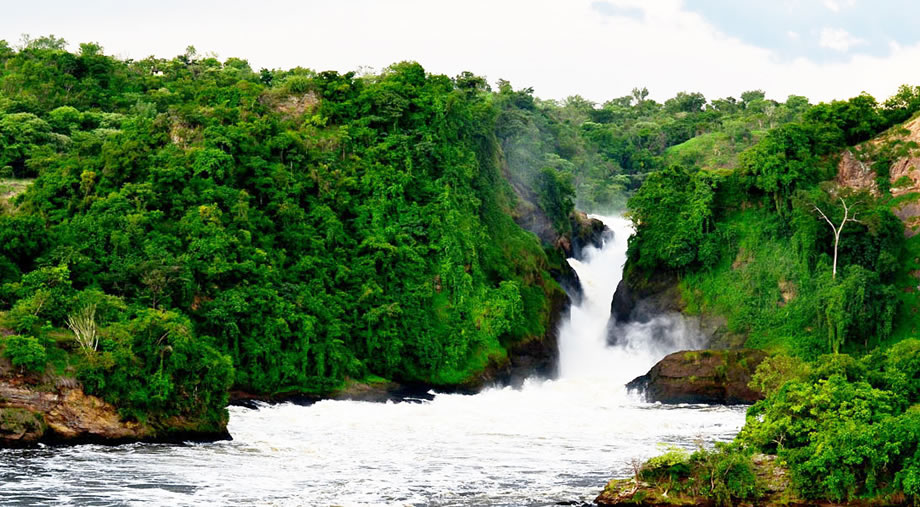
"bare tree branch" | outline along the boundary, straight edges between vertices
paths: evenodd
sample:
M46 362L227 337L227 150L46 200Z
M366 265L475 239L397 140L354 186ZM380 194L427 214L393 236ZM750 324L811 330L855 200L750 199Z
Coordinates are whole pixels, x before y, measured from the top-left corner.
M838 250L840 235L845 224L849 222L854 222L861 223L856 217L856 212L854 207L861 203L861 201L857 201L847 204L843 197L838 197L844 210L844 215L839 225L835 225L833 221L814 203L813 207L830 226L834 234L835 239L834 244L834 251L832 273L832 278L836 279L837 268ZM850 217L850 210L853 210L853 216Z

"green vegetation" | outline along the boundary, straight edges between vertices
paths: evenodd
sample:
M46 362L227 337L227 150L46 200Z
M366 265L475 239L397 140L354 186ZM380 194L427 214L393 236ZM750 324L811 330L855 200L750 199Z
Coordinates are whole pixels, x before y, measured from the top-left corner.
M448 385L469 382L491 362L504 362L511 344L544 336L552 308L565 295L549 275L550 263L541 243L510 218L518 198L501 174L503 155L496 132L501 100L480 78L466 74L455 79L426 73L417 63L399 63L372 77L297 69L253 71L244 60L201 57L192 48L176 59L121 60L104 55L96 44L83 44L77 53L66 52L64 41L52 38L31 39L19 51L0 41L0 174L10 206L0 206L0 307L16 336L2 339L6 355L24 371L76 374L88 391L116 404L124 416L142 420L180 415L210 425L223 421L230 386L259 393L327 393L345 385L345 379L387 379ZM548 169L534 196L564 233L573 199L569 176ZM35 180L15 198L7 181Z
M787 464L794 487L805 497L840 501L858 498L892 498L904 495L915 501L920 497L920 415L915 408L919 398L917 380L920 376L920 341L911 339L903 341L884 351L878 350L858 360L844 354L824 356L811 365L786 374L782 383L772 383L767 399L756 404L749 410L747 424L737 440L740 445L775 454Z
M751 462L751 453L740 449L733 445L719 444L714 450L701 447L693 453L677 448L672 449L662 455L650 459L644 464L639 473L640 478L654 483L666 483L665 496L670 492L709 499L718 505L731 505L735 502L755 499L760 495L763 487L759 482Z
M907 311L902 294L910 282L912 247L904 238L902 222L892 213L893 199L887 194L878 196L825 183L836 174L836 155L851 142L863 141L889 127L885 118L905 116L891 105L877 106L873 98L864 95L846 102L823 103L804 112L801 121L788 123L769 131L757 144L740 154L736 170L712 170L676 165L649 175L645 185L630 199L630 211L638 232L629 245L630 269L649 272L664 268L677 274L688 311L725 315L729 332L746 334L750 346L787 350L813 359L823 351L867 349L902 333L902 317ZM842 203L848 203L851 218L840 231L839 246L835 248L835 233L820 213L838 227L845 216ZM833 273L835 251L838 276Z
M628 204L638 232L629 246L629 267L633 275L665 270L675 274L688 313L724 315L728 332L747 337L747 346L771 350L778 355L760 365L752 384L768 396L749 410L746 427L731 446L713 452L727 459L747 460L754 452L774 455L788 471L794 491L803 498L837 501L865 499L886 504L920 500L920 421L917 414L920 342L913 339L917 332L917 237L905 238L903 223L892 212L916 195L891 196L888 169L895 160L913 153L914 144L895 139L867 142L915 115L920 108L920 88L904 87L898 95L880 105L868 95L807 108L799 119L769 130L750 148L738 154L737 163L713 167L718 138L704 139L672 152L672 167L652 173ZM835 183L840 152L861 143L854 151L876 169L876 193ZM761 494L739 481L719 495L704 491L691 492L725 504ZM676 478L653 478L659 486L677 481L685 487L704 468L687 458L683 469L667 468Z
M648 98L648 89L634 89L631 95L614 99L598 105L575 95L561 103L533 98L531 89L514 91L508 82L500 81L495 100L500 110L495 127L506 158L512 185L536 189L545 170L549 168L573 183L579 209L622 209L627 195L641 185L648 174L673 164L701 166L711 169L728 169L736 167L738 153L753 145L768 129L799 119L809 105L804 97L790 96L784 104L765 99L763 91L744 92L740 100L729 97L708 102L702 94L682 92L661 104Z
M61 38L25 38L20 49L0 41L0 309L15 337L3 339L4 352L22 372L76 375L88 391L116 404L125 416L140 419L186 416L210 425L223 420L228 387L264 394L329 393L351 382L382 379L443 385L470 383L491 364L505 364L513 344L541 339L564 294L550 275L565 268L554 238L573 232L573 208L606 209L622 207L627 195L672 157L687 158L677 146L709 135L731 154L753 144L761 130L799 118L808 101L792 96L784 105L764 99L762 91L708 103L699 93L682 93L660 105L643 90L598 106L576 96L561 103L542 100L501 80L494 92L483 79L466 72L455 78L428 74L415 62L397 63L376 76L294 69L253 71L244 59L201 56L192 48L174 59L118 60L91 42L70 53ZM696 240L690 224L679 250ZM515 223L514 218L538 234L545 244ZM688 252L685 263L700 260Z
M697 450L691 453L681 448L667 446L666 452L643 463L637 461L633 462L634 476L630 479L611 480L599 498L602 504L677 505L712 505L731 506L763 499L766 491L775 489L768 474L763 473L763 462L755 464L751 451L734 444L719 444L713 449L708 449L701 444Z

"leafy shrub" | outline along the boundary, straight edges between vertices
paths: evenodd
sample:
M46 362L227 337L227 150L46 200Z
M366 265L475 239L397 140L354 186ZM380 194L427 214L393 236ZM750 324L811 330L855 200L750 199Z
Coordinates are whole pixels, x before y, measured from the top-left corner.
M47 356L45 348L38 339L32 336L27 336L13 335L5 338L4 343L5 345L4 354L11 362L15 366L27 371L39 372L43 371L47 362Z
M700 448L692 454L683 449L672 446L666 446L667 451L660 455L652 458L642 465L640 472L641 478L668 492L672 491L710 499L718 505L726 506L735 504L739 501L756 499L761 495L763 489L756 475L751 458L752 451L737 444L726 444L718 443L714 449Z
M758 390L766 396L770 396L779 390L786 382L802 378L809 373L809 366L800 358L784 354L777 354L763 360L757 368L750 382L750 387Z
M651 458L642 466L641 476L646 479L655 480L667 479L673 481L687 476L690 471L690 453L684 449L674 446L665 446L666 452L660 455Z
M736 504L739 500L743 501L758 498L762 493L762 486L759 482L751 458L751 450L742 448L736 444L724 444L718 443L714 449L702 448L692 454L690 461L693 472L693 482L695 493L711 499L718 505L728 506Z
M775 453L788 463L791 478L797 490L806 497L845 501L866 497L881 497L902 493L916 497L920 491L916 480L920 458L920 412L916 408L920 395L917 384L920 370L920 341L906 340L883 352L879 351L859 360L844 354L822 356L808 371L795 373L778 388L771 390L767 398L749 409L747 423L738 438L738 442L769 453ZM766 367L755 376L755 381L769 378L770 368Z
M99 354L90 354L80 372L80 378L88 392L102 397L119 407L124 415L144 421L151 413L161 418L176 415L197 418L202 422L217 427L226 420L227 393L233 378L233 368L229 357L216 351L210 339L193 336L191 321L173 312L144 310L130 321L113 325L104 330Z

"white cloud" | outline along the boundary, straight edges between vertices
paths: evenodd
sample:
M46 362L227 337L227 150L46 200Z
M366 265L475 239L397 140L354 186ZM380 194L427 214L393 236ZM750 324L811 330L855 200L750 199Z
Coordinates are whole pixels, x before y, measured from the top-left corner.
M792 40L799 40L800 36L799 32L794 31L790 30L788 31L787 32L787 37Z
M367 66L379 69L397 61L417 60L431 72L453 75L467 69L493 81L504 77L517 87L533 86L540 97L560 99L577 93L598 102L625 95L635 86L647 86L656 100L667 99L679 91L700 91L710 98L739 94L746 89L765 89L771 98L782 99L793 92L817 100L852 97L864 90L882 99L894 93L901 83L920 84L920 45L906 45L888 56L855 55L843 61L820 63L804 59L782 61L776 53L721 33L701 15L685 10L682 0L607 0L614 6L643 9L644 17L606 17L591 8L592 0L468 0L459 3L446 0L327 0L274 0L257 10L244 0L197 2L165 0L155 3L77 3L47 0L50 5L40 13L15 3L0 18L0 38L15 42L21 33L54 34L72 42L99 41L108 52L138 59L153 54L170 58L192 43L202 53L213 50L223 58L236 56L248 59L254 68L298 66L345 71Z
M835 13L840 12L843 7L852 7L856 4L855 0L844 0L841 6L841 1L837 0L823 0L823 5L828 9Z
M829 28L825 27L820 31L819 46L842 52L847 52L851 47L867 43L864 39L855 37L845 30L840 28Z

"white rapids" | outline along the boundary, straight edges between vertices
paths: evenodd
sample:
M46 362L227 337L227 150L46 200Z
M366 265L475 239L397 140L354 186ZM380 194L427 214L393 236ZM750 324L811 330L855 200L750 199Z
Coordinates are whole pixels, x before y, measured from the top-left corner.
M586 247L580 261L569 259L582 282L584 294L560 329L559 377L554 380L528 379L521 389L493 388L476 395L440 394L417 403L322 401L306 407L292 404L265 405L256 410L231 406L229 428L233 441L187 445L137 444L109 447L92 445L0 451L0 504L141 505L544 505L591 502L609 478L629 475L629 460L659 453L661 442L691 448L699 441L731 440L744 423L744 408L691 405L669 406L645 403L628 394L623 384L644 373L666 353L700 346L697 336L678 316L662 316L644 324L626 324L616 329L617 346L607 346L610 303L622 273L630 224L620 217L600 217L612 231L602 248Z

